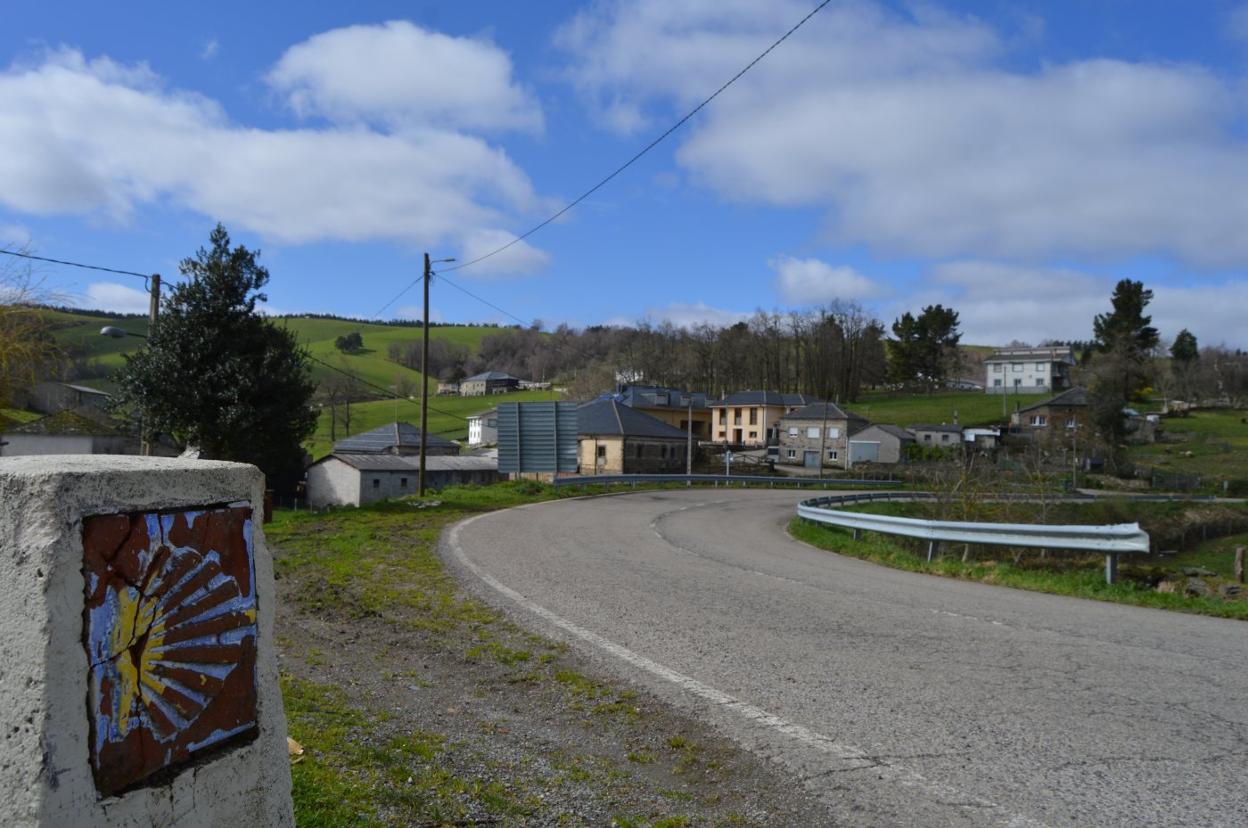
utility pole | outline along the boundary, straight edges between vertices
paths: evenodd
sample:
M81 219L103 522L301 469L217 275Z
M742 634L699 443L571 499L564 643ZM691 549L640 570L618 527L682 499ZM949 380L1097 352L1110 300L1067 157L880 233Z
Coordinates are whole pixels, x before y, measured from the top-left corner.
M430 255L426 252L424 256L423 286L422 355L421 371L422 375L420 445L418 480L418 496L424 497L426 489L426 464L428 408L429 328L429 291L432 273ZM454 262L454 258L438 259L437 262Z
M688 398L687 440L686 474L691 476L692 472L693 440L693 426L692 413L693 409L692 400L692 393ZM687 481L687 485L691 485L691 481Z
M152 337L155 333L158 318L161 293L161 276L157 274L152 274L149 280L150 288L149 317L149 327L148 338ZM140 450L142 455L150 456L152 452L152 443L148 428L147 417L140 423L141 441Z
M428 396L429 328L429 291L431 276L431 262L427 251L424 255L423 288L422 359L422 382L418 485L418 496L423 497L426 491L426 462L428 410L427 406Z

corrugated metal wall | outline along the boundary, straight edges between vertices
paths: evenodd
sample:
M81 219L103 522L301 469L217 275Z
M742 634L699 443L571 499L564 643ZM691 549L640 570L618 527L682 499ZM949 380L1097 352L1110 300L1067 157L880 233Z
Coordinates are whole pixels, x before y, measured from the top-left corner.
M577 455L578 435L577 404L570 402L528 402L524 403L503 403L498 406L498 443L499 473L563 472L572 473L577 471L578 460Z

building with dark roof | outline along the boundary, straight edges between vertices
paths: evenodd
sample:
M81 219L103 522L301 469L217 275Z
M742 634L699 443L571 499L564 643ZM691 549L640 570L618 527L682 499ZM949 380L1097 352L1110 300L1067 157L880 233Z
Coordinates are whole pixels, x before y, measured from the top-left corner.
M518 390L520 383L520 379L504 372L494 371L488 371L464 379L459 384L459 396L481 396Z
M688 434L657 418L624 404L617 399L596 399L577 408L578 424L579 461L582 474L677 473L684 471L688 446Z
M307 494L309 505L315 509L335 505L362 505L384 499L416 494L419 471L419 456L380 453L358 454L330 454L310 466L307 475ZM494 483L500 480L495 457L428 456L426 460L426 488L435 490L454 485Z
M614 397L630 407L644 412L682 431L688 431L691 421L694 441L710 440L712 417L705 392L691 392L680 389L655 386L623 385Z
M1044 401L1020 409L1011 416L1012 432L1033 438L1043 436L1053 439L1068 439L1072 431L1081 430L1088 434L1091 424L1088 390L1081 387L1075 387Z
M333 454L371 454L418 455L420 450L420 429L406 422L395 422L337 441L333 447ZM427 441L427 456L438 456L457 455L460 448L459 444L438 435L430 434Z
M773 391L742 391L727 395L722 400L711 402L713 442L736 446L759 447L776 444L779 439L778 421L784 416L817 401L808 395L784 393Z
M784 415L778 422L779 434L779 463L801 465L811 468L833 467L847 468L849 464L849 442L851 435L867 427L867 421L859 415L849 412L830 402L812 402Z

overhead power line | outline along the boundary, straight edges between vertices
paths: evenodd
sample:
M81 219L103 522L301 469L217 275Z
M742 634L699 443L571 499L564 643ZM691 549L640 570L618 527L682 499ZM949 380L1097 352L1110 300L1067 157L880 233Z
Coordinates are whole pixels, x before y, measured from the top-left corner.
M470 267L503 252L531 236L564 215L635 163L682 126L749 71L832 1L823 1L711 94L661 134L595 184L559 210L533 227L502 245L478 257L445 269L442 273L451 272ZM379 316L421 280L417 279L412 282L381 308L374 316ZM473 297L514 319L519 318L478 297Z
M152 275L126 270L62 260L15 251L5 250L0 250L0 254L80 268L136 277L146 280Z
M377 383L363 380L350 371L345 371L337 366L315 357L308 353L310 360L339 373L355 382L381 392L388 397L395 398L404 402L410 402L416 405L416 401L400 396L396 389L377 385ZM447 411L429 405L429 411L437 411L440 415L444 415L468 422L468 417Z

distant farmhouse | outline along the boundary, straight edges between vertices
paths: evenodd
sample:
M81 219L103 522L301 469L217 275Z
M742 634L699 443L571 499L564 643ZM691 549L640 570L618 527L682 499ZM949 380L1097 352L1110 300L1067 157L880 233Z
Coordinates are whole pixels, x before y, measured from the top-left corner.
M139 437L122 430L116 423L101 416L89 416L79 411L63 410L21 425L9 426L0 436L0 456L72 454L139 454L141 446ZM178 452L162 441L153 441L152 454L163 456L174 456Z
M867 427L867 421L858 415L845 411L833 403L815 402L782 416L779 421L779 462L813 468L828 466L848 468L850 459L849 444L851 435ZM821 462L820 451L826 453Z
M744 391L730 394L721 400L709 403L713 421L713 442L735 446L758 447L774 445L779 441L780 429L778 423L782 417L817 401L811 396L800 394L784 394L774 391Z
M646 413L682 431L687 431L691 419L693 440L710 440L712 415L704 392L689 392L679 389L654 386L624 385L617 394L619 401L632 408Z
M960 448L963 437L963 428L956 424L922 424L909 426L907 430L913 435L916 443L921 446L933 446L947 448Z
M82 385L58 382L40 382L26 392L26 406L34 411L45 414L52 414L67 410L107 413L111 396L103 391Z
M1014 393L1027 393L1032 394L1064 390L1071 387L1071 369L1076 364L1071 347L1056 347L1026 348L1009 348L997 350L985 360L985 392L991 394Z
M613 398L605 398L581 405L577 410L578 426L579 460L581 474L681 473L685 470L688 445L688 434L654 417L626 405Z
M462 380L459 385L459 396L481 396L508 392L518 390L521 381L517 378L504 372L494 371L487 371Z

